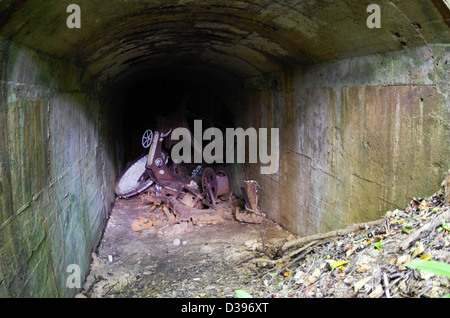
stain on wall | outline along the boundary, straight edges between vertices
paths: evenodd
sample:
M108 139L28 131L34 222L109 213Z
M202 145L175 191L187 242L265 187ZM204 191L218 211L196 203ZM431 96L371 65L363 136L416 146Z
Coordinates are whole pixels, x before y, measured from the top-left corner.
M104 139L114 135L114 118L105 109L107 105L94 81L81 80L83 73L74 66L50 58L2 39L0 43L1 49L0 154L0 178L1 182L0 207L0 296L19 297L64 297L73 295L77 290L66 288L67 268L70 264L79 264L82 276L88 269L91 252L98 242L114 197L112 186L117 170L116 150L113 141Z
M277 74L282 84L280 89L243 85L247 90L242 93L242 102L237 109L244 114L236 115L242 127L275 127L280 129L280 168L278 174L260 176L258 164L247 164L243 169L234 171L238 179L252 178L257 180L262 187L261 204L269 216L291 231L300 235L307 235L343 227L348 224L377 219L388 210L404 207L412 197L430 195L436 191L450 165L450 104L448 95L450 48L444 45L436 45L407 50L401 53L389 53L320 64Z

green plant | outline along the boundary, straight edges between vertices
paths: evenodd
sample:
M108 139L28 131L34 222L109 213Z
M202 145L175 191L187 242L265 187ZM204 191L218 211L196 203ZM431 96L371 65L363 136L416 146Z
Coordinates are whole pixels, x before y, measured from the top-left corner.
M235 291L237 298L253 298L252 295L251 296L248 292L241 290L235 290Z
M448 232L450 232L450 225L445 222L445 220L442 220L442 225L438 228L438 232L442 232L440 231L445 230Z
M376 248L381 251L382 247L382 244L383 240L381 240L375 243L374 244L374 248Z
M440 275L444 275L450 277L450 264L445 263L443 262L432 260L416 260L411 262L404 265L404 266L412 269L421 270L429 272ZM450 294L448 294L443 296L443 298L450 298Z

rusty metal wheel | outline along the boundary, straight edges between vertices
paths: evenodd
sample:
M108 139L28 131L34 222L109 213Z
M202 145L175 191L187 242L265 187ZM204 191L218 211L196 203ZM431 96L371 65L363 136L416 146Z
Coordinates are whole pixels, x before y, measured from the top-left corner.
M146 165L148 154L140 157L129 165L119 176L116 181L115 186L115 193L121 198L128 198L143 192L144 191L153 184L153 182L146 173Z
M148 149L150 146L153 140L153 134L152 130L149 129L145 131L142 138L142 146L146 149Z
M231 193L231 176L228 170L225 166L218 166L215 170L218 186L217 194L219 199L223 201L224 201L228 200Z

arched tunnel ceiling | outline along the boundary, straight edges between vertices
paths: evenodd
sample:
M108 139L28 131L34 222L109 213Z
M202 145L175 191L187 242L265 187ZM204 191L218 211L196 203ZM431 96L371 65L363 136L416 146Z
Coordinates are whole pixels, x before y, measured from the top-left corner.
M68 0L2 0L0 4L0 35L6 37L55 57L69 60L85 68L104 82L117 81L138 71L169 67L190 67L202 72L211 73L221 70L243 77L274 71L289 65L301 65L397 50L434 43L450 43L450 11L444 0L422 0L374 1L348 0L336 1L280 0L224 1L202 0ZM375 2L381 6L381 29L369 29L366 24L367 6ZM66 25L67 16L66 7L74 2L81 7L81 29L69 29Z

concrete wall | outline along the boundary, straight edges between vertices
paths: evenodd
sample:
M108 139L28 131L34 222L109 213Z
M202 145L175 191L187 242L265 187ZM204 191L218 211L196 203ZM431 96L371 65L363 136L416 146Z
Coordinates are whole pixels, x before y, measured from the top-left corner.
M237 127L279 127L281 140L279 173L270 175L261 175L257 164L249 164L243 167L234 166L235 181L250 178L256 179L261 186L261 205L270 217L288 229L301 235L306 235L343 227L348 224L376 219L388 210L405 207L411 197L431 195L437 190L450 164L450 106L449 85L450 45L434 45L397 52L324 63L301 69L295 69L248 79L241 86L242 93L236 108Z
M115 132L113 109L107 107L107 103L94 82L74 66L6 41L0 40L0 201L0 297L61 297L72 296L77 290L66 288L66 281L69 275L66 271L70 264L80 265L82 278L88 269L91 252L98 242L114 195L112 185L117 172L117 157L114 140Z

